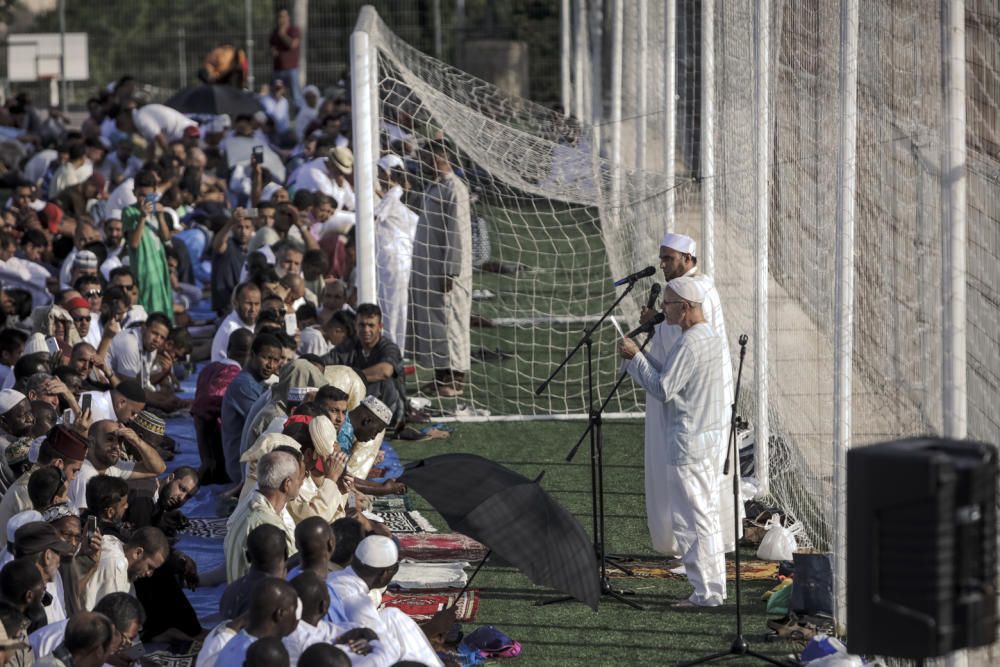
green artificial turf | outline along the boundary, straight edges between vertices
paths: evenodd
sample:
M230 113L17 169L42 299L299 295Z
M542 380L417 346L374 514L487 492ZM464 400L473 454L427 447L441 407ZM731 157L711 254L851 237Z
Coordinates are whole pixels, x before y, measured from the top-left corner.
M535 585L512 568L486 565L473 583L482 596L476 624L466 626L466 632L481 624L493 624L521 643L524 651L513 665L671 665L728 647L734 635L735 617L734 585L730 582L728 604L716 609L673 610L671 604L690 595L690 586L682 579L612 578L613 586L635 590L634 599L647 608L638 612L606 596L596 613L576 602L539 607L535 603L558 595ZM455 424L456 431L446 440L413 443L393 442L404 462L447 452L470 452L489 458L533 478L544 470L543 486L579 519L589 533L591 525L591 493L589 451L586 444L571 464L564 458L584 428L584 422L508 422L476 424ZM605 426L605 474L608 551L646 559L658 559L650 546L645 520L642 459L642 424L635 422L608 422ZM765 615L760 596L774 584L764 581L753 581L743 584L744 635L755 650L779 659L796 651L794 643L765 642ZM417 508L441 530L448 530L442 519L420 498L412 493ZM756 664L747 658L732 658L724 664ZM743 550L744 557L752 557L752 550Z

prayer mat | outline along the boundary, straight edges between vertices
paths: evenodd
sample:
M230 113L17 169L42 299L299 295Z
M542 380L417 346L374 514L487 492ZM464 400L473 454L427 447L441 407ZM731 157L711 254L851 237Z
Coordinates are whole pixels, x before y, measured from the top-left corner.
M400 558L405 558L416 561L427 562L478 561L486 556L488 550L485 546L473 539L458 533L416 533L399 535Z
M402 560L399 565L399 570L392 580L391 585L411 592L415 589L422 590L429 590L451 588L462 588L468 580L464 569L469 566L469 562L437 563L415 562L407 560Z
M621 561L623 566L632 571L635 577L646 578L686 579L684 572L676 573L671 570L681 565L680 561L673 560L671 561ZM759 580L777 580L779 563L759 560L741 561L742 579L746 581ZM731 581L735 579L735 561L726 559L727 579ZM616 568L610 566L607 573L611 577L623 577L628 576Z
M417 511L391 511L377 513L385 525L395 534L404 533L437 532L437 529Z
M224 538L226 534L226 524L229 517L220 517L218 518L195 518L189 519L189 523L181 532L186 535L203 538Z
M157 651L145 654L140 662L144 666L167 667L195 667L197 656L201 646L196 650L182 654L173 654L166 651Z
M428 620L436 613L454 604L459 590L430 590L421 592L405 591L388 591L383 593L382 602L383 606L398 608L416 621ZM474 622L478 610L479 600L478 590L469 590L464 592L458 600L456 609L457 613L457 622L462 623Z
M370 497L371 503L371 511L376 513L409 511L413 509L412 502L408 496L404 495L396 495L392 496Z

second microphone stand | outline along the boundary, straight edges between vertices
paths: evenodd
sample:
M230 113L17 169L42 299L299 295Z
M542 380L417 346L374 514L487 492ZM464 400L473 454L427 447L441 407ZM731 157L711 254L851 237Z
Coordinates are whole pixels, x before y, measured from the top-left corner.
M591 458L592 515L595 552L600 563L601 594L609 596L637 609L644 609L641 605L623 596L633 594L623 590L616 590L611 587L607 572L609 563L627 574L632 574L625 568L608 558L606 552L603 476L603 448L602 415L605 408L624 378L620 377L611 393L599 407L595 407L595 394L592 347L593 343L593 333L609 316L635 285L636 280L632 280L599 320L586 329L582 337L550 375L536 390L536 395L540 395L568 362L581 348L586 347L588 411L588 423L587 428L568 456L567 461L571 460L586 437L590 434ZM567 597L538 602L539 606L573 600Z

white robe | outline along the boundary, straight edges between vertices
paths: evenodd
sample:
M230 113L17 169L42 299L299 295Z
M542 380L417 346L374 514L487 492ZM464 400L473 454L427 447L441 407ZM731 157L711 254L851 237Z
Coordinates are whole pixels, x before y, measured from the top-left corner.
M352 567L329 574L327 581L337 592L343 603L345 613L349 621L374 630L381 641L395 646L399 651L399 660L411 660L432 667L443 667L443 663L437 656L429 641L415 621L396 608L385 608L378 610L368 595L368 587L362 579L355 574Z
M726 419L726 429L721 443L718 466L718 474L720 498L720 513L726 554L734 551L736 544L732 530L733 504L732 483L739 461L732 461L728 475L722 475L729 438L729 422L734 389L734 377L729 345L720 298L712 278L698 274L696 266L684 275L701 280L707 289L702 308L705 320L722 340L723 348L720 362L722 366L724 393L724 412ZM681 334L679 326L662 323L656 327L656 332L645 353L647 359L657 370L661 370L668 353ZM659 419L661 412L647 400L645 426L646 460L650 459L650 447L664 430L664 426ZM654 537L654 549L669 556L679 556L679 551L670 526L666 525L658 539ZM650 470L647 466L645 485L647 499L657 498L657 506L665 506L667 494L658 477L650 474ZM739 535L743 534L742 522L745 512L741 501L739 505Z
M301 619L295 630L289 635L282 639L289 656L289 665L297 665L302 653L310 646L317 643L334 643L334 639L356 626L352 625L341 626L322 620L315 626ZM367 655L353 654L347 645L334 644L347 655L353 667L388 667L399 660L399 649L387 642L373 640L370 644L372 651Z
M648 392L650 409L657 409L663 429L655 439L647 442L646 477L656 479L657 493L647 496L647 519L654 545L660 551L666 534L674 541L694 590L690 600L704 606L719 606L726 597L725 562L719 511L718 476L718 455L725 428L725 415L722 402L723 376L717 359L721 353L721 341L709 325L700 323L685 331L668 353L661 370L653 367L642 353L627 364L628 373Z
M402 202L403 188L395 185L379 202L375 209L376 231L376 262L378 274L377 287L377 300L382 312L384 332L399 347L401 352L405 352L405 335L407 318L408 294L414 242L419 216L407 208Z

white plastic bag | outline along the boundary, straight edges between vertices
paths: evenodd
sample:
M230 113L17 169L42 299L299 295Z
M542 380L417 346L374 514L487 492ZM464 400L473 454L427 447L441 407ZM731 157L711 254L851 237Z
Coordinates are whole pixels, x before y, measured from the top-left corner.
M772 514L765 525L766 531L757 551L758 559L774 561L790 561L797 545L793 532L789 529L783 526L781 516Z

